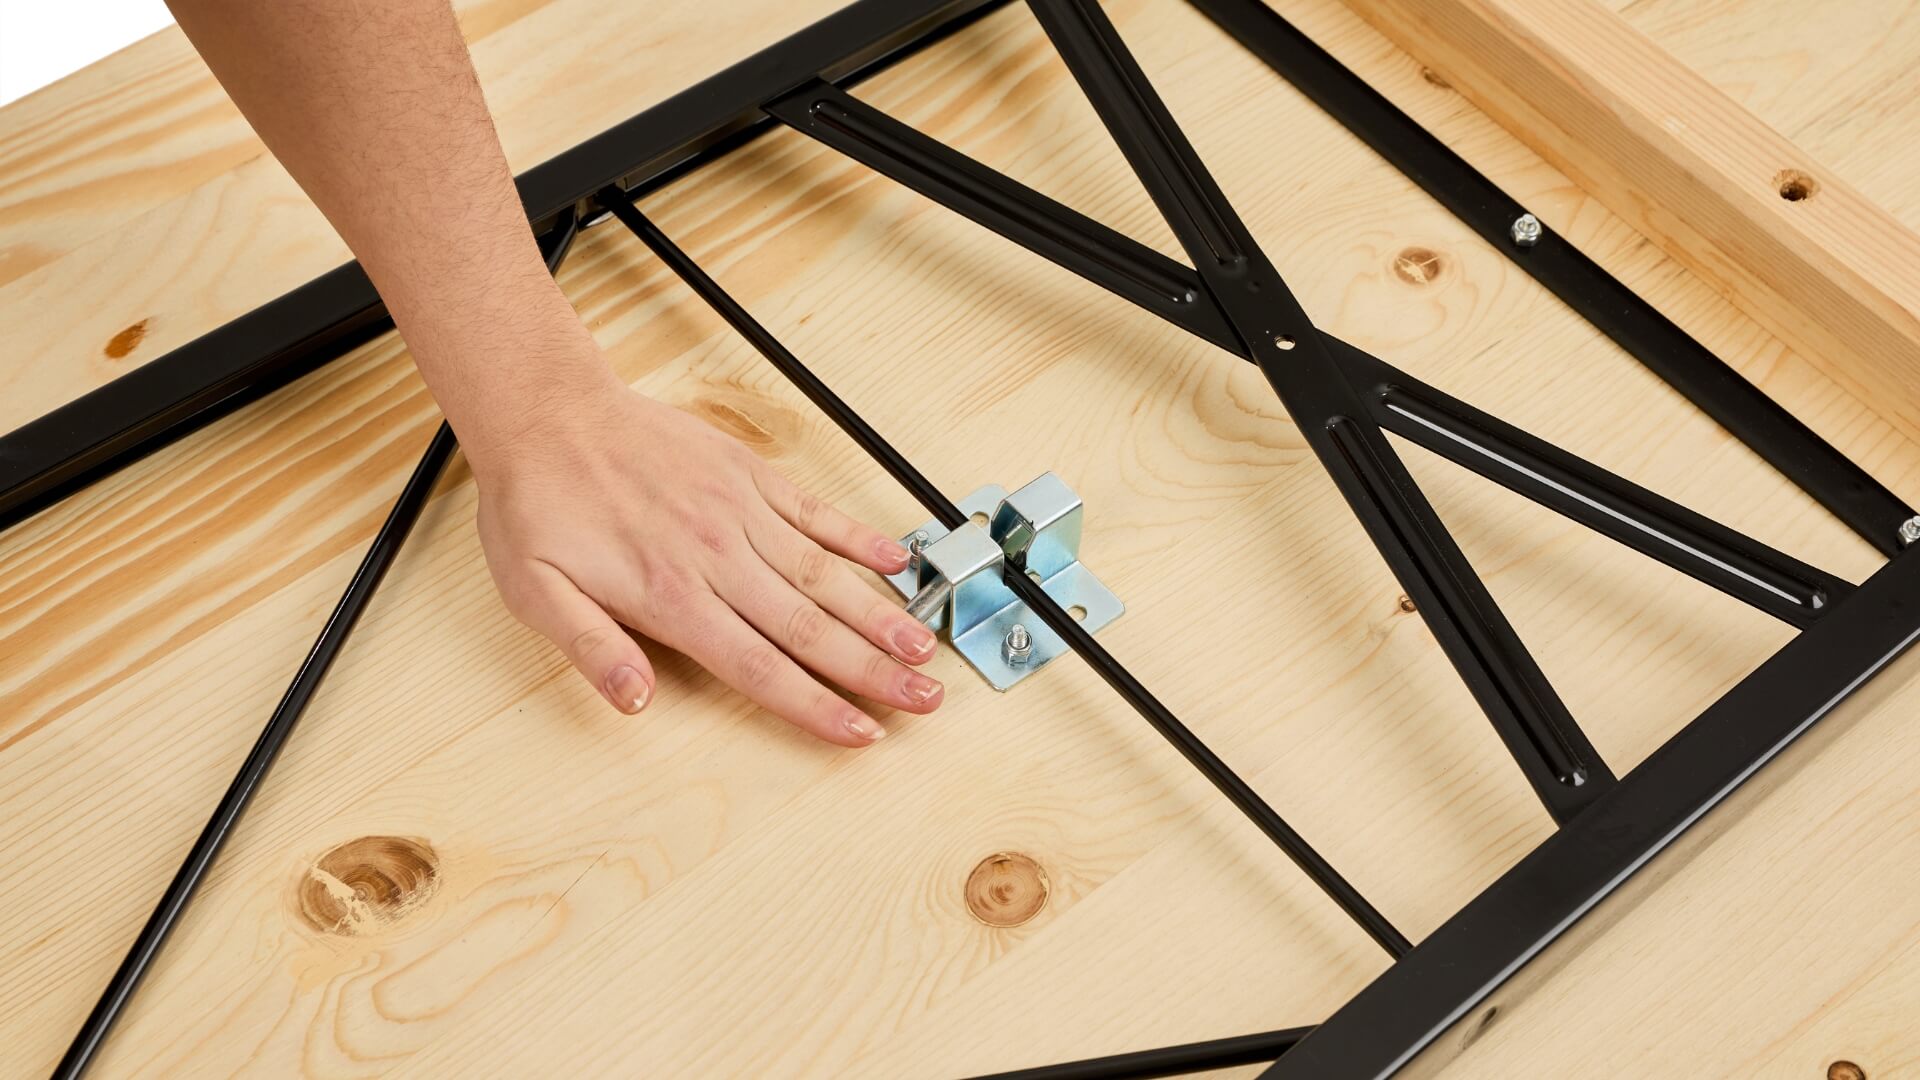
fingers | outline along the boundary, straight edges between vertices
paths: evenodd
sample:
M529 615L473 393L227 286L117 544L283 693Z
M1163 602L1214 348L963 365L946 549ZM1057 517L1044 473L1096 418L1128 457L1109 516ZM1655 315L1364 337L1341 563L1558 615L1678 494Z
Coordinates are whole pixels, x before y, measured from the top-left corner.
M666 640L722 680L764 708L816 736L841 746L858 747L869 745L886 735L879 723L818 683L787 655L748 625L734 609L712 592L688 604Z
M767 638L806 667L859 696L911 712L928 713L938 707L945 690L938 681L901 665L796 589L764 562L742 559L728 578L718 583L716 592Z
M904 611L900 604L882 596L856 576L846 564L773 515L766 515L748 527L748 540L766 563L820 607L872 643L905 663L923 664L933 656L936 640L932 631Z
M797 487L769 467L755 469L756 483L767 502L794 528L831 552L882 574L894 574L904 569L909 561L906 549L886 535L851 518L825 502Z
M656 676L640 645L593 600L582 593L565 574L549 564L535 561L512 587L501 590L513 615L558 645L577 669L619 711L630 714L640 712L652 697Z

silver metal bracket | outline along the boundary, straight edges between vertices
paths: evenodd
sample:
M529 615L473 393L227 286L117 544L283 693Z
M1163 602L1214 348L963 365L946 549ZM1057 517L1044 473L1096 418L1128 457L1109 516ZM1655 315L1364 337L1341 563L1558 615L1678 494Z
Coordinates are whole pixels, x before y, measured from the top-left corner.
M1080 498L1051 471L1011 494L998 484L978 488L958 505L970 522L950 531L937 521L926 522L901 539L915 555L906 570L886 579L903 596L912 599L908 609L935 631L944 630L958 652L997 692L1006 690L1069 649L1064 641L1005 585L1003 567L1018 567L1036 581L1051 598L1077 617L1088 632L1096 632L1124 612L1123 603L1078 561L1084 509Z

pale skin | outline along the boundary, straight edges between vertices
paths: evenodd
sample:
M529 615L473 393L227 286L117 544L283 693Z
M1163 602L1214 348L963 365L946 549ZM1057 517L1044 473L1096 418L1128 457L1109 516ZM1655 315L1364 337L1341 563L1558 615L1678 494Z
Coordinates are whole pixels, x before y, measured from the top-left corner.
M914 668L934 655L934 636L860 577L851 565L891 574L906 566L907 551L883 534L799 489L735 440L675 408L639 394L620 381L541 260L448 0L168 0L179 23L259 135L347 242L381 294L423 378L457 434L479 489L477 526L489 569L510 612L554 643L612 708L637 714L655 698L656 672L630 629L687 655L768 711L831 743L866 746L886 734L878 720L829 688L830 683L887 709L928 714L942 702L943 686Z

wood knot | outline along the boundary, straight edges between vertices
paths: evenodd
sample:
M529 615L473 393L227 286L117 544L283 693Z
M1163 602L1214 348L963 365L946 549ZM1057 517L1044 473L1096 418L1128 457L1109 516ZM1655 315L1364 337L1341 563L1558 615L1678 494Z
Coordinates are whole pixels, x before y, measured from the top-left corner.
M123 359L138 347L147 334L151 319L141 320L128 326L113 336L104 348L104 355L111 359Z
M437 855L425 841L397 836L367 836L348 841L327 851L307 871L297 888L299 914L304 921L320 932L352 936L375 933L391 925L425 902L437 889L439 882Z
M1838 1060L1829 1065L1826 1073L1828 1080L1866 1080L1866 1073L1861 1067L1853 1062L1845 1060Z
M1431 284L1440 277L1445 267L1444 259L1437 251L1421 246L1410 246L1399 252L1393 259L1392 268L1395 276L1405 283L1420 286Z
M696 399L690 406L692 411L713 426L752 447L771 447L788 440L799 431L800 421L793 413L770 401L746 395L730 395L726 397L709 396Z
M1439 73L1430 67L1422 66L1420 70L1421 77L1430 84L1441 89L1451 89L1451 84Z
M986 857L969 874L964 891L967 908L974 918L988 926L1001 927L1018 926L1031 920L1045 907L1050 893L1050 882L1043 868L1029 856L1013 852L999 852Z

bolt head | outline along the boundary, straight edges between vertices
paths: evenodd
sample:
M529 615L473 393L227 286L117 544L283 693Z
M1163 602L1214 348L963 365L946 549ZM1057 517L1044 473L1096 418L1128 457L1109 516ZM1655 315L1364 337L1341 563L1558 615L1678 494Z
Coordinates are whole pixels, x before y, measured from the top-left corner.
M1541 238L1545 229L1539 219L1531 213L1524 213L1514 220L1510 228L1510 236L1519 247L1533 247Z
M1910 546L1920 541L1920 516L1909 519L1901 524L1898 531L1898 537L1903 546Z

